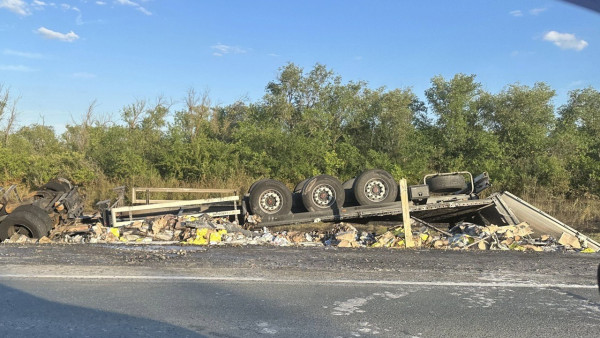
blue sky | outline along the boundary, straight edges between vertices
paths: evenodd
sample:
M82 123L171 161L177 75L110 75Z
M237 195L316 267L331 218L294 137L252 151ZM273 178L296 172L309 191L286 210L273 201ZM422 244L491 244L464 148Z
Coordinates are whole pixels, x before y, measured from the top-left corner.
M448 78L457 73L475 74L486 90L497 92L507 85L518 82L527 86L543 80L557 91L556 105L565 104L567 91L588 86L600 87L600 14L560 1L465 1L354 1L286 1L282 0L212 1L190 0L0 0L0 84L10 88L13 98L20 97L17 107L19 113L18 124L42 123L53 126L60 132L66 124L79 121L93 100L97 100L96 114L111 114L116 121L122 107L139 99L153 100L160 95L174 100L176 109L182 107L184 96L191 87L200 92L207 90L215 104L229 104L239 99L260 100L267 84L287 62L293 62L308 70L316 63L326 64L346 81L366 80L371 87L403 88L411 87L422 99L433 75L442 75Z

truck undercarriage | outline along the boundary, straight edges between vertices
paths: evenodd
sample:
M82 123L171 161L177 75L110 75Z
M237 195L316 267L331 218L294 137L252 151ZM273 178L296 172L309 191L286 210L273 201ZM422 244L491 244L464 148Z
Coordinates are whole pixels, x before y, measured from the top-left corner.
M83 211L83 199L78 191L78 187L72 185L68 180L58 178L50 181L25 197L18 195L16 184L4 189L0 188L0 240L4 240L16 234L36 238L46 237L55 226L65 224L81 216Z

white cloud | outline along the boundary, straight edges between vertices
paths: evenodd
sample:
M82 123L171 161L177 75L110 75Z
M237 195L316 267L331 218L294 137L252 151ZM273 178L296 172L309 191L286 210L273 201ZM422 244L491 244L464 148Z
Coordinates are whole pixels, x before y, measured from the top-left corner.
M152 13L143 7L139 6L141 7L137 7L136 9L146 15L151 16L152 14Z
M523 12L520 10L514 10L510 12L509 13L509 14L515 17L519 17L523 16Z
M35 70L29 67L22 65L0 65L0 71L8 71L27 72L31 72L35 71Z
M115 2L121 5L124 5L133 7L137 10L148 16L152 15L152 13L138 3L130 0L116 0Z
M560 33L556 31L550 31L544 35L543 39L553 43L557 46L562 49L573 49L578 51L582 50L588 46L588 42L584 40L576 38L575 34L565 33Z
M210 47L214 50L213 55L218 56L222 56L226 54L241 54L246 53L246 50L242 48L235 46L231 46L219 43Z
M78 79L91 79L96 78L96 75L92 73L84 72L77 72L72 74L72 77Z
M3 52L4 55L9 55L22 57L32 59L39 59L43 58L42 54L36 53L25 52L8 49L4 49Z
M547 10L547 8L534 8L529 10L528 11L529 15L537 16L538 15ZM514 11L510 11L509 14L514 17L520 17L524 16L524 12L521 10L512 10Z
M538 15L543 12L547 10L547 8L534 8L530 10L529 9L529 13L532 15Z
M33 0L35 1L32 1L31 6L34 9L40 11L45 9L48 5L46 2L37 0Z
M19 15L25 16L31 14L28 8L28 6L26 2L22 0L0 0L0 8L5 8Z
M41 27L36 31L40 34L45 38L49 39L53 39L68 42L72 42L80 38L78 35L72 31L66 34L58 32L53 31L44 27Z
M102 5L100 6L105 5L106 5L106 2L102 1L98 1L94 2L98 5Z

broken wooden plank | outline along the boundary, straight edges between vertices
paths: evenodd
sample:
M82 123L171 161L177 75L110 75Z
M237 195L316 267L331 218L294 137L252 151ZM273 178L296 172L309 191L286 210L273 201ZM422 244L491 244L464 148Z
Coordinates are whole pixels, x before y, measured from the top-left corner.
M402 213L403 221L405 236L405 243L407 248L411 248L415 246L412 234L411 222L409 202L407 184L407 179L400 179L400 192L402 207Z

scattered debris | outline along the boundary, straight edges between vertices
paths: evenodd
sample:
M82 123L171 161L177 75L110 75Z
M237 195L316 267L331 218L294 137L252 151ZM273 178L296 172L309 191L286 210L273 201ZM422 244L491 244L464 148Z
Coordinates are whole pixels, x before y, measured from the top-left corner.
M580 249L581 245L579 239L575 236L565 233L563 233L558 241L558 243L566 246L569 246L575 249Z
M282 231L274 232L265 227L260 231L250 231L224 217L211 217L205 214L193 216L167 215L139 220L122 227L104 227L101 223L64 225L53 230L48 237L45 236L38 240L16 233L3 243L117 243L140 244L152 243L157 244L206 245L263 245L286 246L331 246L343 248L406 248L406 235L402 225L390 228L381 234L358 230L354 225L344 222L333 225L330 230L298 231ZM534 233L526 222L511 226L483 226L466 222L458 223L446 232L432 225L416 219L414 225L422 224L421 228L410 234L417 248L452 250L507 250L530 251L575 251L588 253L595 251L588 247L584 237L579 237L563 233L559 240L547 235L532 237Z

